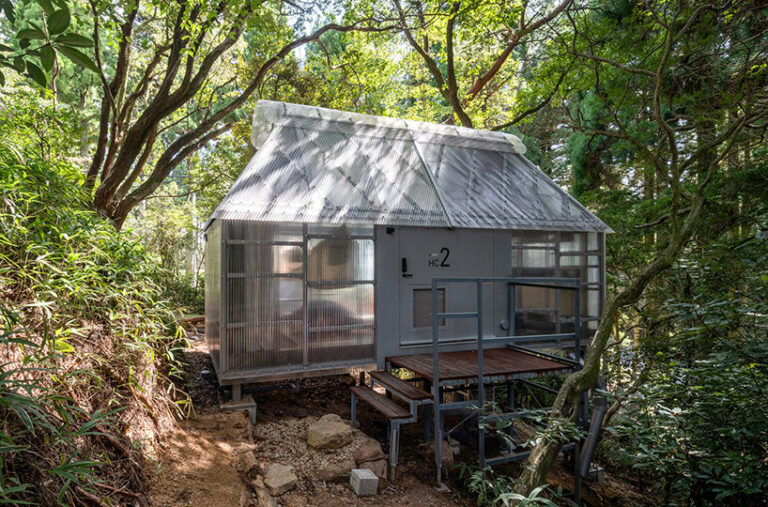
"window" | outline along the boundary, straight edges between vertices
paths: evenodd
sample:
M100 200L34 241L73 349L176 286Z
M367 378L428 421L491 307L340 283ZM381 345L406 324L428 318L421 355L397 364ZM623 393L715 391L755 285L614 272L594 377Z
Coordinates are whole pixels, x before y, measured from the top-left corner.
M307 228L307 268L308 358L309 363L335 362L371 358L375 355L374 332L374 243L372 226L342 226L310 224Z
M432 288L420 288L418 289L413 289L413 328L432 327ZM438 313L445 313L445 288L438 288ZM445 326L445 319L439 319L438 326Z
M510 242L511 276L530 277L551 277L574 278L581 280L580 307L580 317L587 336L591 335L599 315L602 284L602 263L603 249L602 236L594 232L566 232L514 231ZM575 296L573 291L519 287L516 291L516 333L521 334L527 333L572 332L576 313Z

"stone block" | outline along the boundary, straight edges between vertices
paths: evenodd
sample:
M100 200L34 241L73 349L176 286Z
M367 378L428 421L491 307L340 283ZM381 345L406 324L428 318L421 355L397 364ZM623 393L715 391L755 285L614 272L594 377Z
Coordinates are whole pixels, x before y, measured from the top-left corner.
M596 465L592 463L589 468L587 476L588 480L597 482L601 487L605 482L605 476L604 469L600 466Z
M377 493L379 479L373 472L367 469L354 469L351 471L350 484L357 496L374 495Z
M227 402L220 405L221 410L236 411L247 411L251 424L256 425L257 405L252 395L250 394L240 400Z
M460 443L459 441L449 437L448 442L453 452L453 456L458 456L460 452Z

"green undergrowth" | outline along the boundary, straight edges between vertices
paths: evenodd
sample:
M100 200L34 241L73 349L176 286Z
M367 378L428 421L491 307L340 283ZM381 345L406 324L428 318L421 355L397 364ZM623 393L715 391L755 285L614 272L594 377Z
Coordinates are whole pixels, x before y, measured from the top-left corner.
M164 430L173 428L174 418L189 408L188 398L174 387L173 378L179 374L175 360L183 343L183 333L174 323L178 308L168 301L158 280L163 278L145 248L88 209L80 192L81 172L64 162L29 160L6 144L0 144L0 392L0 503L76 504L101 502L107 504L146 503L147 461Z

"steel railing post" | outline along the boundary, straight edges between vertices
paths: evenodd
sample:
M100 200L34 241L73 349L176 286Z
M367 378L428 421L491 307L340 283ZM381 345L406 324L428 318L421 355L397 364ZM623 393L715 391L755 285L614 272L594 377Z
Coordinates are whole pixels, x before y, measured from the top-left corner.
M574 339L575 347L575 358L579 369L580 369L581 359L580 340L581 334L581 299L580 282L576 282L575 297L574 334L575 333Z
M509 330L509 335L514 337L516 334L516 286L513 282L508 284L509 290L509 294L508 303L510 310L509 322L508 326Z
M433 396L434 450L436 469L436 485L439 489L442 485L442 441L440 399L439 359L438 316L438 287L437 278L432 278L432 332L433 354L433 373L432 392Z
M478 359L478 398L481 415L484 408L485 395L484 388L484 375L483 352L483 299L482 295L483 285L481 280L476 280L477 302L477 337ZM482 424L478 429L478 447L481 470L484 470L486 465L485 446L485 432Z
M576 369L582 369L580 340L581 334L581 294L580 281L575 282L575 304L574 327L574 341L575 349ZM575 475L574 482L574 495L578 504L581 504L581 488L582 484L580 470L580 446L581 442L577 438L574 448L574 471ZM586 417L586 392L580 398L579 406L577 407L579 419L579 427L583 430Z

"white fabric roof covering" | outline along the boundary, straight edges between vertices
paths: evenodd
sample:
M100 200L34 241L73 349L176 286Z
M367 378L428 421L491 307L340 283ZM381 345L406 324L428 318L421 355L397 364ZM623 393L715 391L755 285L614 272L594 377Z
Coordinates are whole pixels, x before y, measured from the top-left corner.
M608 227L550 179L524 157L525 147L517 137L508 134L389 118L269 101L259 101L254 114L251 140L258 150L210 219L236 219L277 222L336 223L358 223L436 227L584 231L611 232Z

